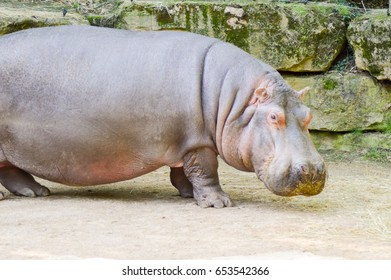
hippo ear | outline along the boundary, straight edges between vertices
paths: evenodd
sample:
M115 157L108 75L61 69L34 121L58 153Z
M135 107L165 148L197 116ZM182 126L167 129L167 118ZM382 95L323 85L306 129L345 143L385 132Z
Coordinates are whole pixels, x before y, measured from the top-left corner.
M310 88L311 87L306 86L308 87L306 87L301 90L297 92L298 97L302 100L304 99L305 95L309 92Z
M257 104L266 102L270 97L269 93L267 92L267 88L261 87L260 87L255 90L251 99L249 103L249 105Z

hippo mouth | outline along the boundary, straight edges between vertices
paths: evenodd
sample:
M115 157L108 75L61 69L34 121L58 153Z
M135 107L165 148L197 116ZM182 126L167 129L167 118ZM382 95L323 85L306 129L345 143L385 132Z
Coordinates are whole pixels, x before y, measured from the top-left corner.
M298 195L311 196L319 194L324 188L327 175L324 168L315 168L310 172L298 172L296 168L291 167L285 172L277 176L270 175L270 173L256 172L258 177L265 185L270 191L277 195L282 196L296 196Z

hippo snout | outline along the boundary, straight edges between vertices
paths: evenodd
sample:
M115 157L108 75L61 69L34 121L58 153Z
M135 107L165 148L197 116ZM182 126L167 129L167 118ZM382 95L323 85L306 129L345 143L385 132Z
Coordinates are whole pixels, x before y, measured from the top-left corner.
M267 188L275 194L282 196L290 196L301 195L310 196L319 194L323 189L325 185L326 177L326 170L325 165L323 162L312 164L303 162L301 163L291 164L286 171L281 173L278 175L273 175L269 174L266 179L263 180Z
M323 162L321 163L312 164L304 163L297 164L293 167L292 174L291 184L288 188L288 195L304 195L309 196L319 194L323 189L325 184L326 174L325 166Z

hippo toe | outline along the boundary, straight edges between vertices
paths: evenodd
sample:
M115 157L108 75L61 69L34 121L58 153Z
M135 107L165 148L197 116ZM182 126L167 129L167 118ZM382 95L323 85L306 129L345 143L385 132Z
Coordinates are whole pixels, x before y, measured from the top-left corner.
M217 208L230 207L234 206L231 200L227 194L222 191L217 192L206 193L199 195L199 194L195 196L198 205L203 208L212 207Z

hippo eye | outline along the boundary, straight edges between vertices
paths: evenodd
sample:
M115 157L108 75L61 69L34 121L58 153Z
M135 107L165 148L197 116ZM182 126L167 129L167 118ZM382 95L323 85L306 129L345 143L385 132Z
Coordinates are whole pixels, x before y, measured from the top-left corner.
M283 113L271 112L269 115L269 122L274 125L275 125L279 128L281 128L285 126L285 115Z

